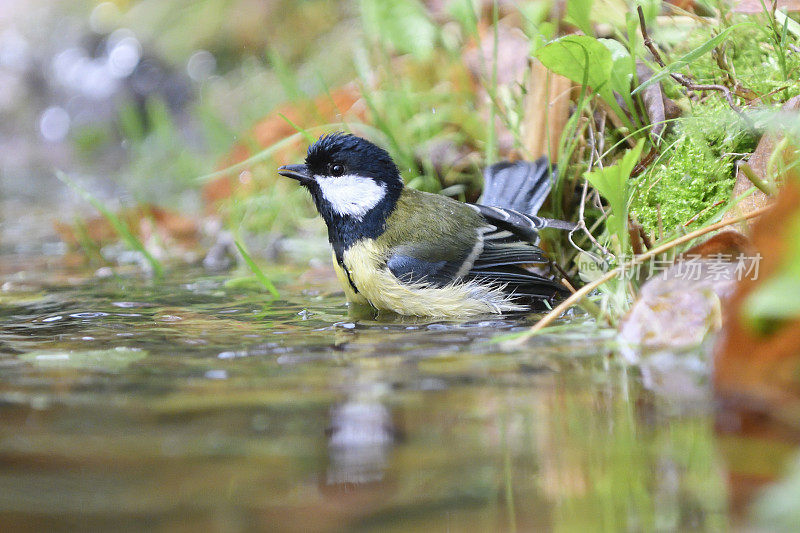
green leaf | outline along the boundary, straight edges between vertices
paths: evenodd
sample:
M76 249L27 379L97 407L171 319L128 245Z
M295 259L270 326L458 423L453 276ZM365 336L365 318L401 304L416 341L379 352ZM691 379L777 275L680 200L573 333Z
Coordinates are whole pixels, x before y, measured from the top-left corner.
M607 84L610 78L612 66L612 55L610 50L595 38L583 35L569 35L555 40L536 51L535 55L548 69L569 79L576 83L583 84L585 79L587 84L598 93Z
M555 40L540 48L535 52L535 56L550 70L567 78L576 83L588 86L606 102L620 119L630 127L628 118L617 102L610 85L613 65L612 53L608 47L593 37L582 35L569 35Z
M279 293L274 285L253 260L244 247L238 240L234 241L236 246L243 258L245 262L261 284L276 298L279 298Z
M755 25L752 23L741 23L729 27L713 38L688 53L676 61L668 65L657 72L648 80L636 88L631 94L636 94L640 92L650 85L658 82L683 68L703 55L713 49L729 37L733 31L742 27Z
M269 62L271 69L275 74L288 99L293 101L303 97L303 92L298 81L297 70L292 67L275 48L267 46L265 54Z
M160 262L153 256L147 250L141 241L131 232L126 223L106 207L101 202L62 172L56 171L57 178L75 191L101 213L101 215L107 219L117 233L130 248L139 252L143 255L157 277L163 276L163 268Z
M434 49L438 34L438 30L429 17L426 10L422 4L415 0L360 0L361 14L365 29L372 37L390 45L394 49L402 53L409 53L420 59L424 59L430 56Z
M644 140L640 140L634 148L627 151L615 165L588 172L584 175L589 182L609 203L611 212L607 219L606 226L609 234L617 236L622 250L626 241L628 185L629 178L634 167L639 160L644 144Z
M613 39L602 39L597 39L611 52L612 66L610 77L610 83L611 89L623 96L629 93L632 75L634 68L634 61L626 47L618 41Z
M474 0L452 0L448 5L447 10L449 15L465 29L468 35L477 35L478 31L476 10L476 6Z
M800 279L793 275L785 274L764 282L756 291L749 295L743 307L745 316L752 321L769 320L792 319L800 317Z
M594 34L591 17L591 12L593 0L571 0L567 2L565 21L576 26L587 35Z

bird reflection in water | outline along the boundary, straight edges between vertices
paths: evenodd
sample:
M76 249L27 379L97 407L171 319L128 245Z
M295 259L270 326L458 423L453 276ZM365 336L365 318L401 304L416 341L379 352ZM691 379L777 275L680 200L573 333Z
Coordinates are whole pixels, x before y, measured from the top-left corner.
M384 481L390 452L398 438L398 432L389 409L378 401L385 386L383 383L361 383L347 401L332 408L330 425L326 432L328 439L328 466L324 476L324 483L328 489L350 492L365 486L373 486Z

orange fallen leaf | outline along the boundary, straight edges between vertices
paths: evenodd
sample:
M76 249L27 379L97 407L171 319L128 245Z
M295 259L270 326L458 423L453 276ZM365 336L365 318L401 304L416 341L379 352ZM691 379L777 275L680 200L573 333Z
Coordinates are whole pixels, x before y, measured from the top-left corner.
M792 226L786 222L800 213L800 176L788 180L779 193L775 207L761 217L754 226L752 237L754 247L761 255L758 279L746 278L739 282L736 291L725 307L724 330L716 350L714 373L714 384L717 395L732 416L743 413L753 413L800 429L800 385L800 319L787 320L774 324L771 331L759 332L749 325L743 316L748 298L766 281L780 271L792 245Z

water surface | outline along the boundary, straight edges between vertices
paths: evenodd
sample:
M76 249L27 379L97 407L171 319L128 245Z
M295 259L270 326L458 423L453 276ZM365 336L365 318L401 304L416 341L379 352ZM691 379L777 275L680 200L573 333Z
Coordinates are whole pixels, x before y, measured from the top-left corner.
M0 298L0 518L15 529L240 531L245 530L362 531L723 530L728 522L725 474L715 444L702 352L670 357L649 368L624 364L610 335L579 316L520 348L487 342L491 337L528 327L532 318L481 317L464 322L351 316L332 286L307 291L298 283L280 286L282 298L274 300L256 287L226 287L227 277L210 276L198 270L174 272L162 282L125 274L103 278L47 270L45 261L36 275L6 275Z

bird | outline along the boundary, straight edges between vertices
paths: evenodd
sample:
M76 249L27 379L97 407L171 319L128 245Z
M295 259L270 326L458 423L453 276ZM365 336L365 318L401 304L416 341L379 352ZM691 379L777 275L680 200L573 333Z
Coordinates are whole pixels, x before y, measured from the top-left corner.
M405 186L397 166L387 151L365 139L348 133L337 132L324 135L309 146L304 164L279 166L278 174L296 180L309 191L318 212L327 226L336 274L349 303L408 316L451 318L541 310L568 292L564 285L547 273L542 274L531 267L549 268L551 261L537 244L540 228L572 229L574 224L535 216L549 192L551 174L546 157L534 162L497 163L486 170L484 192L478 204L469 204L441 195L421 191Z

